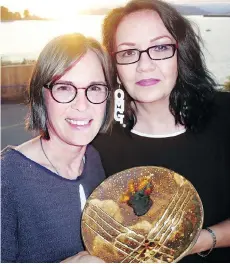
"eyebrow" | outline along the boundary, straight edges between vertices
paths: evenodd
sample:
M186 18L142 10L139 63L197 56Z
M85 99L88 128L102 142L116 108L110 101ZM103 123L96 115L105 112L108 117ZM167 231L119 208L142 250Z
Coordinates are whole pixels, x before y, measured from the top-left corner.
M166 35L162 35L164 36L160 36L152 39L149 41L151 42L155 41L159 39L166 38L170 39L172 41L174 40L170 38L172 37Z
M94 85L98 84L107 85L104 81L100 82L92 82L88 85Z
M172 42L172 39L168 36L166 35L162 35L164 36L159 36L150 40L150 42L152 42L162 38L167 38L171 40ZM136 44L132 42L124 42L120 44L116 47L122 46L120 45L133 46L131 47L136 46Z
M72 82L70 81L60 80L55 83L58 84L60 83L61 84L70 84L75 86L76 85ZM99 84L103 85L107 85L106 82L102 81L103 82L98 81L98 82L93 81L91 82L90 82L88 86Z

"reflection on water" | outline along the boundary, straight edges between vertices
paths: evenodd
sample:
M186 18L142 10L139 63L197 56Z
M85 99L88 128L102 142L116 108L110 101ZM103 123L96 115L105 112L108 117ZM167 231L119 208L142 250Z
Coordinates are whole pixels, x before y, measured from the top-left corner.
M0 45L1 55L3 60L15 60L22 61L23 58L30 59L36 59L39 53L46 43L54 37L66 33L79 32L89 36L91 36L101 41L101 27L104 16L88 16L77 16L75 20L51 21L18 21L1 23L1 40ZM230 44L230 18L216 17L189 16L189 19L195 22L199 27L205 46L204 53L209 70L214 74L219 82L223 83L230 74L230 54L229 50Z

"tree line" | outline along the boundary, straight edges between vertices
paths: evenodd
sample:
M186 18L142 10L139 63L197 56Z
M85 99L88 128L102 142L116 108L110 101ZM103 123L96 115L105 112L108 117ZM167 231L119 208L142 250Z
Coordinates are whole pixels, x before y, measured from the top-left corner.
M22 20L41 20L45 19L34 15L31 15L28 9L25 9L22 16L19 12L11 12L7 7L1 6L1 21L5 21Z

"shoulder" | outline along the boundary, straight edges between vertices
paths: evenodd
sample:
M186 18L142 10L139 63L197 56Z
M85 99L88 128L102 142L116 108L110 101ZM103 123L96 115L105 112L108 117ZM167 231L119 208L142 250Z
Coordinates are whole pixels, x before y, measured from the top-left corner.
M102 134L98 134L96 138L94 139L92 143L95 148L101 153L101 151L105 150L107 151L110 149L119 147L119 145L122 145L122 142L127 142L128 136L128 130L123 128L120 124L116 123L117 124L114 124L111 131L107 133Z
M6 167L10 167L14 165L15 163L15 159L17 160L18 156L17 158L17 152L13 146L8 146L2 150L1 153L1 166L3 170Z
M221 92L216 92L214 99L214 100L217 106L218 105L220 107L230 109L230 92L223 92L219 91Z
M101 159L106 175L109 176L123 169L123 163L127 161L132 154L133 144L133 138L130 132L127 128L124 128L118 124L115 124L111 133L103 134L98 135L96 139L93 142L94 147L99 151Z
M220 124L224 124L222 125L227 126L230 128L230 93L228 92L217 92L214 97L214 111L213 113L216 118L216 121L220 122Z
M17 176L20 172L20 164L21 164L23 159L21 155L11 146L9 146L7 147L1 151L1 178L2 184L3 186L9 184L7 183L11 184L15 177L14 177L17 173Z
M32 139L28 141L27 141L20 145L15 148L15 150L19 151L21 153L25 156L33 160L36 160L37 154L39 153L40 147L40 142L39 138L41 137L37 137Z
M201 132L204 138L221 142L226 148L229 154L229 149L228 147L230 143L230 93L226 92L218 91L214 93L214 95L211 107L208 109L209 111L210 116L207 123L205 127Z
M36 138L17 146L8 146L4 149L1 152L1 164L3 169L9 168L8 169L18 168L22 165L21 164L25 162L25 157L29 158L33 160L33 156L36 156L38 152L38 148L37 147L38 143L38 139Z
M1 152L1 171L2 179L7 178L11 179L12 180L16 179L18 180L20 179L19 175L27 175L27 170L31 168L30 167L32 163L33 157L31 153L37 153L36 148L31 147L31 142L33 141L29 141L17 146L8 146L4 149ZM17 177L14 176L17 175Z

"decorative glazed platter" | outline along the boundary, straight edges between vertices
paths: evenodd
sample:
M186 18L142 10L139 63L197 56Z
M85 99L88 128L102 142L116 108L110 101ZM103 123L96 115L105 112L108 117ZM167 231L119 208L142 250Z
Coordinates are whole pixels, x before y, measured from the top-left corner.
M203 207L199 196L196 190L191 183L182 176L170 170L160 167L147 166L132 168L113 175L108 178L98 186L88 199L83 212L82 221L82 235L85 246L89 253L102 259L106 262L136 262L164 262L169 263L178 261L184 257L194 245L198 237L203 224Z

